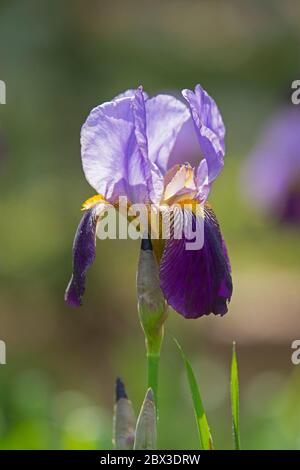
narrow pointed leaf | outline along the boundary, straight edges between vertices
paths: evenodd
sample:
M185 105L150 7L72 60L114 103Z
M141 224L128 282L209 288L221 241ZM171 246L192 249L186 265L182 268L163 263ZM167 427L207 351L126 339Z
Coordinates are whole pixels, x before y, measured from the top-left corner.
M231 402L232 420L233 434L235 447L236 451L241 449L240 441L239 418L239 388L238 373L237 358L236 353L235 342L233 342L232 354L231 369Z
M181 354L181 356L185 366L187 377L191 394L193 403L195 416L199 434L200 442L202 449L207 450L214 450L213 442L208 423L206 415L204 409L202 401L198 384L194 373L191 364L186 356L177 340L174 337L174 340Z

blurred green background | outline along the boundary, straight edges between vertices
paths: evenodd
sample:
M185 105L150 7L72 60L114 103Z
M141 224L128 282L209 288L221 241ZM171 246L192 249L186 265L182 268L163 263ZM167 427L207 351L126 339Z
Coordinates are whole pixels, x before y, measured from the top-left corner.
M210 198L219 219L227 242L233 268L234 292L228 315L187 321L172 311L167 324L160 374L159 447L166 449L197 449L198 441L192 406L181 361L171 336L176 335L195 367L217 448L232 448L229 396L229 371L232 339L237 341L240 377L242 447L247 449L300 448L300 368L291 364L291 342L300 337L299 283L300 279L300 248L299 231L280 227L257 212L242 198L239 169L258 138L261 127L289 94L292 80L299 78L300 6L299 1L205 1L179 0L75 1L2 0L0 6L0 77L7 85L7 105L0 105L0 215L0 338L7 344L7 365L0 365L0 448L83 448L100 449L111 448L111 438L114 379L119 374L124 380L137 412L144 396L146 384L144 345L136 310L135 276L139 244L132 241L98 241L96 262L89 273L84 305L78 310L71 310L62 299L71 271L71 248L83 201L94 194L81 170L79 136L80 128L91 108L126 89L142 84L149 94L192 87L199 82L218 101L227 129L227 156L223 173L215 183Z

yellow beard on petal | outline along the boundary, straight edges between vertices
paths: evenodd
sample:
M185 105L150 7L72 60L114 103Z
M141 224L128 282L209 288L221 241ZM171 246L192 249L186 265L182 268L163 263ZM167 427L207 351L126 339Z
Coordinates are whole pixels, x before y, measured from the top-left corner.
M82 206L81 210L84 211L90 209L96 205L101 202L106 202L105 198L102 195L98 194L96 195L95 195L86 200L82 205Z

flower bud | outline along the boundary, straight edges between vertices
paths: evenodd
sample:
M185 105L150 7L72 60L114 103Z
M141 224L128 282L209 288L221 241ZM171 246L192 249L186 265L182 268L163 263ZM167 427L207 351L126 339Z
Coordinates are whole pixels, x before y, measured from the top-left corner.
M159 353L161 344L163 337L163 324L167 317L167 306L164 296L160 287L159 272L158 265L152 249L151 239L142 239L137 276L137 286L138 308L140 321L146 337L146 344L148 353L155 354Z
M124 384L120 378L117 378L116 383L116 401L114 409L113 436L113 444L117 450L132 450L134 442L135 418L131 402L128 398L126 393Z
M157 437L156 418L156 411L154 399L153 392L151 388L149 388L145 397L138 419L136 429L136 434L134 446L134 450L155 450L156 448Z

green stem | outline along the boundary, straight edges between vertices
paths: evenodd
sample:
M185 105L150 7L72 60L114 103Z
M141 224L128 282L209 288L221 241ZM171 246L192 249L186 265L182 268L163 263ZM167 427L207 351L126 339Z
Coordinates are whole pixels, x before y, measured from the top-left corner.
M148 384L148 388L152 388L153 392L156 409L157 411L158 409L158 384L159 368L161 349L162 344L164 336L164 325L160 324L155 330L149 330L147 335L145 331L145 339L147 358L147 368ZM167 315L167 311L165 311L165 315ZM158 417L158 411L157 412Z
M158 407L158 377L159 369L160 353L153 354L148 352L147 355L148 377L148 388L152 388L154 396L156 407Z

